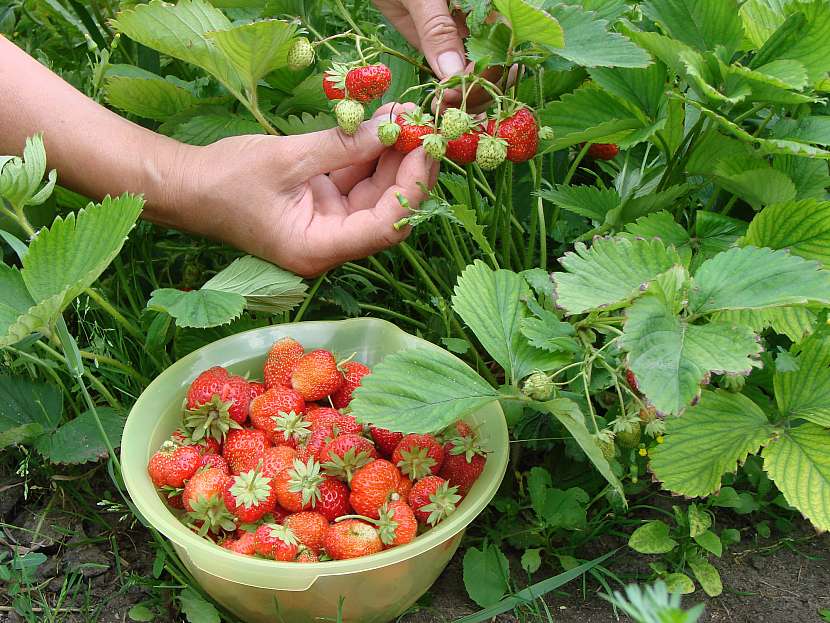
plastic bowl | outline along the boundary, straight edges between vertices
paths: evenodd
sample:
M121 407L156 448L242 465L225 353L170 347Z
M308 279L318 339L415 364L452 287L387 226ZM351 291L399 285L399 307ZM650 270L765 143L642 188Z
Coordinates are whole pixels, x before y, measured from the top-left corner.
M451 516L409 544L357 559L307 564L287 563L242 556L221 548L189 531L164 505L145 470L150 456L180 423L181 407L188 386L201 371L218 364L234 372L259 379L266 354L275 339L291 335L307 348L328 348L342 355L357 353L357 358L371 366L393 352L412 348L441 349L433 344L403 332L394 325L378 319L362 318L341 321L286 324L249 331L219 340L192 353L172 365L150 384L134 405L123 432L121 456L124 480L134 503L146 521L170 540L187 568L208 594L247 623L303 623L336 618L339 599L343 597L342 614L344 623L379 623L391 620L403 613L432 585L456 551L466 526L483 510L495 494L505 473L508 459L508 432L503 412L496 401L465 419L479 427L483 446L490 451L484 471L462 503Z

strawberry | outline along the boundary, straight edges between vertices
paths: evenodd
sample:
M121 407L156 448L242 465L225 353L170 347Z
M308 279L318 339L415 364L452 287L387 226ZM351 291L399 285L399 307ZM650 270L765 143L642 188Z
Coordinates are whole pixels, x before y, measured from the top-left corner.
M261 395L265 392L267 388L263 383L253 381L249 382L250 396L251 401Z
M612 429L615 435L615 439L622 448L634 448L638 446L640 441L642 432L640 418L638 413L630 413L619 416L612 423Z
M635 392L639 393L639 389L637 380L634 374L630 369L626 369L626 379L631 389Z
M282 524L284 520L290 513L290 512L281 507L278 503L272 512L270 516L272 519L271 523L275 523Z
M391 72L385 64L377 64L353 68L346 75L345 80L346 90L350 98L362 103L366 103L382 97L391 83Z
M333 101L342 99L346 97L345 84L345 76L348 70L345 65L334 63L331 68L324 73L322 85L325 94L328 99Z
M223 496L226 508L242 523L254 523L273 510L276 504L276 492L271 483L272 479L262 474L260 467L234 476L228 476L225 482Z
M291 375L291 386L296 391L307 401L313 401L322 399L339 389L343 381L343 376L338 369L336 361L331 352L321 349L317 349L303 356L296 364Z
M198 526L198 533L203 537L209 532L217 534L223 531L232 531L236 529L236 524L233 517L228 511L223 501L223 492L227 474L219 469L209 468L195 473L186 484L182 496L183 505L193 526Z
M315 56L315 52L313 46L306 37L298 37L293 43L288 53L287 62L289 69L297 71L308 67L314 62Z
M414 513L419 523L433 526L454 512L462 497L456 494L457 487L450 487L447 481L437 476L428 476L415 483L408 497L408 502Z
M440 161L444 156L446 152L446 147L447 141L442 135L435 133L427 134L422 137L422 143L425 153L431 158L436 161Z
M264 385L269 389L276 387L290 387L290 377L294 366L304 354L304 347L291 337L285 337L276 341L269 351L264 364Z
M394 493L400 484L401 476L399 471L395 465L383 459L378 459L357 470L352 477L349 501L352 507L358 514L377 519L380 506L387 500L390 494Z
M393 452L391 460L400 469L401 473L416 481L430 474L436 474L440 471L444 458L444 449L433 436L428 434L409 434L404 436Z
M329 525L328 519L319 512L311 512L310 511L289 514L285 519L283 525L290 529L294 534L302 545L315 552L319 552L323 545L325 533Z
M400 497L402 499L406 500L413 486L413 481L409 478L403 475L398 487L396 488L396 492Z
M455 140L472 129L473 123L472 117L464 111L457 108L449 108L443 111L440 128L441 134L448 140Z
M343 381L339 388L334 392L330 396L332 404L336 409L341 409L347 407L351 400L353 391L361 384L362 378L370 373L370 369L365 365L356 361L349 361L340 366L343 373Z
M297 554L299 549L299 541L290 529L284 526L272 523L267 523L259 526L255 533L255 552L261 556L276 560L288 562L293 561Z
M178 429L170 436L170 441L177 445L192 445L199 451L200 455L211 454L218 454L221 450L221 443L212 437L205 437L197 441L193 440L188 433L188 432L182 429Z
M470 164L476 161L476 155L477 149L482 132L478 130L474 130L464 134L453 140L447 142L446 157L457 164L462 165Z
M507 141L503 139L490 136L488 133L481 136L476 149L476 162L484 171L494 170L503 163L506 157L508 149Z
M422 145L422 137L435 132L431 115L423 113L419 108L407 113L398 114L395 121L401 128L398 138L394 145L394 149L405 154L410 152Z
M390 458L395 448L405 435L399 432L395 432L382 428L370 426L370 434L381 454Z
M275 475L293 466L293 461L297 458L297 451L289 446L275 446L266 449L262 456L262 471L263 475L273 478Z
M168 448L163 447L159 451L155 452L148 462L148 472L153 483L158 489L167 485L167 473L172 461L172 451Z
M452 486L457 486L460 496L466 496L472 486L482 473L486 463L486 456L474 438L470 436L459 437L447 442L444 446L445 459L439 475Z
M291 512L298 512L314 508L320 497L320 485L324 480L324 476L320 474L320 464L312 458L305 463L296 458L291 468L282 471L274 477L273 484L277 492L277 500L281 507Z
M544 402L551 399L554 395L555 387L553 383L552 378L543 372L537 371L526 378L523 384L522 390L524 394L533 400Z
M168 506L172 508L182 510L184 509L184 505L182 497L182 493L179 493L168 496L167 501Z
M262 458L265 450L271 445L266 433L257 429L241 429L229 431L223 447L223 456L234 474L238 474L244 471L248 471L256 467L258 463Z
M219 441L223 440L230 429L238 429L247 418L250 400L250 389L247 381L243 377L229 375L225 369L217 366L202 373L195 379L188 389L186 402L187 412L184 423L193 441L198 441L208 435Z
M537 153L539 140L539 127L533 114L528 108L522 107L509 116L501 120L496 129L496 120L492 119L488 122L487 129L488 134L505 139L508 147L506 157L510 161L516 163L524 162L534 157Z
M587 157L597 160L611 160L619 154L619 147L615 144L610 144L594 143L589 146L587 153Z
M354 471L377 458L377 452L371 441L357 434L349 433L339 435L327 444L321 452L319 460L327 474L343 479L350 483Z
M394 499L384 504L380 510L378 524L380 538L384 545L388 547L403 545L412 541L417 534L418 524L412 509L403 499Z
M273 438L278 428L278 418L293 414L301 416L305 411L305 402L300 394L293 390L281 387L273 387L251 402L250 409L250 420L253 426L270 434ZM289 437L285 437L283 441L288 441ZM285 432L284 427L281 432Z
M324 540L324 547L328 555L335 560L355 558L379 552L384 548L377 529L373 526L363 521L355 519L348 519L330 525L326 532Z
M334 112L338 126L344 133L350 136L354 135L357 131L365 116L365 110L363 104L351 99L340 99L334 107Z
M317 410L315 424L311 425L313 430L315 426L330 426L335 435L352 433L357 434L362 433L363 427L352 415L343 413L335 409L327 408Z
M195 446L185 445L172 449L164 448L153 455L148 466L148 470L154 483L158 487L166 486L176 488L184 486L185 480L191 478L200 465L201 455Z
M331 522L340 516L348 514L352 510L349 503L349 490L345 483L332 477L327 476L319 486L320 498L314 508Z
M319 556L317 553L307 548L301 547L298 552L297 556L295 557L294 562L301 563L315 563L320 561Z
M327 422L312 425L311 433L297 450L298 456L301 460L306 461L309 459L319 460L321 453L328 443L336 436L333 425Z
M228 538L221 542L220 545L225 548L236 553L249 556L253 556L255 553L255 534L250 532L244 532L238 539Z
M390 147L395 144L401 131L401 127L393 121L387 121L378 126L378 140L385 146Z
M227 462L221 455L215 454L206 454L201 457L199 467L202 468L215 468L220 469L227 474L230 474L230 468Z

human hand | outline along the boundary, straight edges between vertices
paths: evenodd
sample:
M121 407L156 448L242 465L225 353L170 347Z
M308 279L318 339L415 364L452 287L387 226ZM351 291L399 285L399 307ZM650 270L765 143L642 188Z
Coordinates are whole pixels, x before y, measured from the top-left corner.
M175 160L176 181L168 186L167 209L145 211L145 217L163 224L221 240L305 277L313 276L349 260L362 258L400 242L408 235L409 228L395 229L392 225L409 213L398 201L399 194L414 208L426 197L418 183L431 187L437 179L438 167L420 148L406 155L384 148L377 139L377 126L388 116L393 104L387 104L351 138L336 129L285 137L254 135L227 138L205 147L185 147ZM395 110L407 108L399 104Z

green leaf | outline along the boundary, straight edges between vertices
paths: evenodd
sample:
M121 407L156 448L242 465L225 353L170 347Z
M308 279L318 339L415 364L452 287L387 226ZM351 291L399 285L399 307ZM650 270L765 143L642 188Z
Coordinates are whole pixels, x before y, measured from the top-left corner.
M777 138L785 139L808 143L817 144L824 146L830 145L830 116L807 116L799 119L784 118L773 126L773 135Z
M814 302L830 303L830 272L821 270L819 264L790 254L786 251L748 246L741 248L732 248L703 263L694 275L695 286L690 294L689 308L692 313L701 314L730 309L756 309Z
M690 246L691 237L685 228L678 224L670 213L663 211L659 211L639 218L633 223L629 223L625 226L625 230L634 236L644 238L658 238L666 244L679 249Z
M808 259L822 262L826 269L830 269L830 201L805 200L801 201L781 203L768 206L753 218L743 239L743 244L776 249L787 249L794 254Z
M256 122L249 118L230 114L202 114L193 117L173 127L169 134L174 139L193 145L202 146L210 144L227 137L254 134L264 134L262 127Z
M481 550L471 546L465 553L463 561L463 578L469 597L480 606L487 607L495 604L509 591L509 561L495 544L487 544Z
M0 157L0 196L14 206L21 207L41 204L50 196L56 181L56 170L49 171L47 182L41 187L47 164L45 148L43 142L42 135L36 134L26 139L22 158L16 156Z
M786 335L793 341L799 341L807 334L811 332L815 321L815 314L805 307L795 306L759 309L725 311L714 314L712 319L746 326L759 333L770 327L778 333Z
M810 159L781 154L773 156L773 167L787 175L794 183L797 191L796 199L825 199L825 188L830 186L830 176L826 163L817 159Z
M304 111L301 115L293 115L285 117L276 117L272 118L272 122L277 129L285 135L295 135L326 130L336 126L336 121L334 117L327 113L320 113L313 115Z
M672 185L662 191L655 191L645 192L638 196L628 198L618 210L607 215L606 222L618 228L644 215L666 209L675 209L680 199L690 191L691 187L686 184Z
M128 616L132 621L141 622L149 622L154 621L155 617L154 613L146 606L139 604L132 607L128 612Z
M355 392L351 408L358 421L409 433L434 433L498 398L499 393L463 362L446 352L422 349L412 349L389 355L377 364Z
M579 530L584 529L587 523L586 513L589 496L584 490L578 487L573 487L566 490L555 488L547 489L540 519L550 527L568 530Z
M680 261L676 251L666 247L660 240L633 240L622 238L597 238L589 250L582 242L576 243L574 251L565 254L560 263L567 272L554 272L553 279L556 285L556 304L565 309L568 314L578 314L594 309L605 309L633 299L640 295L648 283Z
M706 510L696 504L690 504L687 511L690 536L695 537L707 531L712 526L712 518Z
M520 332L520 321L527 316L527 310L521 299L530 295L530 289L519 274L506 270L493 271L478 259L474 264L467 267L459 278L452 299L453 309L470 328L487 351L504 369L509 379L514 383L523 378L536 369L549 369L551 360L547 354L529 345Z
M297 28L295 24L279 20L269 19L227 28L217 28L205 33L205 37L214 43L216 47L228 60L231 65L249 89L255 89L258 82L270 72L287 65L287 59Z
M637 552L643 554L664 554L673 550L677 545L677 541L671 538L669 526L665 522L658 520L654 520L646 523L636 529L629 538L628 545Z
M221 623L220 615L216 608L209 602L204 599L199 593L190 588L185 588L179 595L178 599L180 603L182 612L186 615L188 623Z
M487 65L503 65L508 63L511 41L511 29L504 24L499 22L485 25L481 32L468 38L465 43L468 51L468 57L470 61Z
M783 23L786 16L784 10L785 5L789 4L791 0L748 0L740 6L740 15L743 23L745 34L750 46L756 49L761 47L765 42Z
M596 186L578 185L557 185L550 188L541 190L539 194L543 199L569 211L601 223L605 222L606 215L611 211L619 207L621 200L617 191L612 188L600 188Z
M191 92L177 84L151 74L150 76L140 77L117 75L110 76L107 80L105 86L105 96L108 103L116 108L141 117L157 120L164 120L172 116L196 105L198 101Z
M788 503L796 508L820 531L830 530L830 451L830 430L808 423L785 431L763 450L764 469L782 493Z
M212 74L232 90L240 87L240 78L225 55L206 36L206 32L229 29L232 23L221 11L204 0L181 0L174 5L158 0L152 0L147 4L139 4L130 9L121 12L112 23L115 29L137 42L170 56L198 66Z
M21 340L33 332L47 328L52 316L52 304L47 308L37 307L26 287L20 272L17 268L0 263L0 289L3 293L3 298L0 303L0 346L5 346L13 344Z
M537 348L551 352L566 352L577 353L581 351L580 346L575 337L576 333L572 324L562 321L553 313L546 310L540 310L541 314L537 317L525 318L520 321L520 330L531 345Z
M223 292L207 289L184 291L172 288L164 288L153 291L146 308L167 313L175 319L178 327L208 328L229 323L241 315L245 307L245 297L240 294L232 292Z
M667 418L666 424L665 442L655 447L650 453L650 467L657 479L663 483L663 487L677 494L693 497L706 496L718 490L723 475L728 472L734 472L738 464L743 463L748 455L755 452L770 439L774 431L763 411L746 396L721 390L713 391L703 391L699 404L686 410L682 417Z
M58 426L62 412L62 392L53 385L33 382L19 376L10 376L0 375L0 449L13 444L30 443L43 433L52 431Z
M741 160L737 159L723 160L719 162L712 175L717 184L727 191L737 195L751 205L753 209L758 210L763 206L781 202L788 202L796 197L796 189L791 179L784 173L757 159L746 158Z
M532 575L538 571L541 566L541 557L540 553L542 550L538 548L530 548L525 550L521 558L521 566L527 573Z
M554 53L572 62L585 67L646 67L652 62L649 55L623 35L608 30L608 22L585 10L578 6L559 4L549 7L550 13L559 23L564 31L564 47L560 44L555 47Z
M101 436L92 412L86 411L51 433L40 436L37 440L35 446L40 453L52 463L69 464L78 464L101 459L107 457L107 448ZM97 410L102 426L114 448L120 447L121 436L126 418L113 409L100 406Z
M720 575L716 568L707 561L701 558L692 557L687 561L695 577L701 585L705 593L711 597L715 597L721 594L723 589Z
M220 272L203 285L201 289L240 294L245 297L246 308L250 310L277 313L291 310L304 300L307 286L300 277L258 258L251 256L244 256L235 260L226 268Z
M495 7L510 23L512 28L514 41L518 44L529 42L550 46L554 48L563 48L565 41L562 28L557 20L549 13L534 6L525 0L494 0Z
M453 214L458 221L470 235L479 246L482 251L489 255L494 253L484 232L484 226L478 223L476 213L473 209L463 204L457 203L450 206Z
M714 50L719 46L725 47L727 55L733 53L740 45L743 33L742 25L736 0L649 0L641 5L643 13L649 18L658 23L668 35L700 50Z
M726 250L732 246L741 234L745 233L747 225L745 221L735 219L716 213L699 210L696 215L695 236L701 258L706 259Z
M695 590L695 586L692 580L687 575L677 572L679 573L671 573L661 577L661 579L666 585L667 590L671 593L680 593L681 595L692 594Z
M667 75L666 66L660 62L656 62L645 68L594 68L589 71L592 80L610 94L634 104L650 118L655 119L665 103L665 92L667 88Z
M830 427L830 358L828 354L828 346L823 338L824 330L807 338L804 342L800 353L796 359L797 367L794 371L776 371L774 378L775 399L780 413L787 418L800 418L821 426Z
M723 545L720 538L715 534L709 530L694 536L693 537L696 543L702 548L718 557L722 556Z
M554 416L568 431L589 459L603 476L619 494L624 499L624 491L621 483L613 472L609 463L602 453L593 436L589 431L585 423L585 419L577 403L565 398L559 398L543 403L533 403L535 407Z

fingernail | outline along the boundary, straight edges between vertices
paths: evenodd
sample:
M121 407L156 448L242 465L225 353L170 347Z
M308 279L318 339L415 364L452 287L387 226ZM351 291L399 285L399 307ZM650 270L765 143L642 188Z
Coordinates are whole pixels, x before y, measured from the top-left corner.
M444 78L462 73L464 69L464 62L459 52L442 52L437 58L437 64Z

